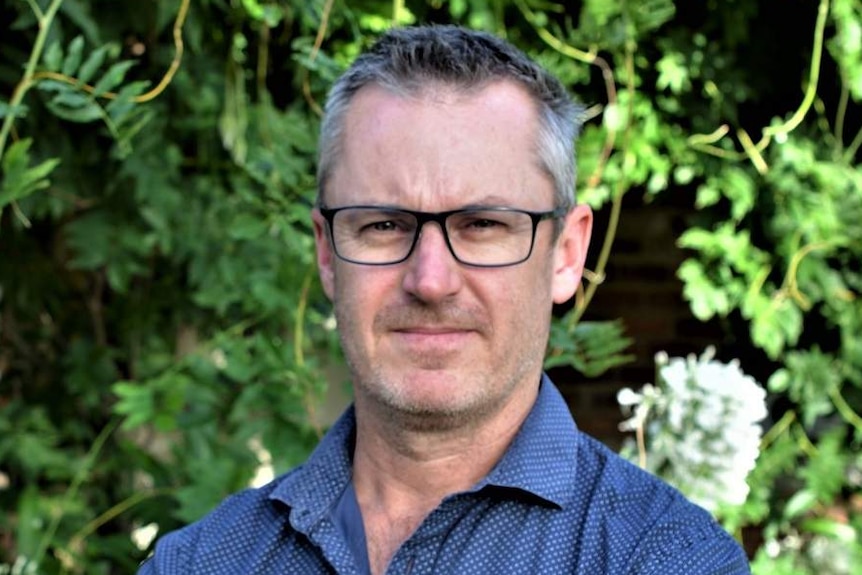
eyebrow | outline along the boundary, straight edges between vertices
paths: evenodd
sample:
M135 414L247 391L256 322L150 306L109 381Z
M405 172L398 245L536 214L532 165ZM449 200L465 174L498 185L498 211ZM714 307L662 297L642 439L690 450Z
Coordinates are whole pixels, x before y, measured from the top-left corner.
M505 198L496 194L488 194L466 204L460 204L450 209L438 210L436 211L447 211L476 209L495 208L531 209L514 205L516 199L510 198ZM389 203L377 204L372 202L367 204L362 204L370 207L378 207L382 209L391 209L415 211L427 211L425 210L418 210L399 204L393 204Z

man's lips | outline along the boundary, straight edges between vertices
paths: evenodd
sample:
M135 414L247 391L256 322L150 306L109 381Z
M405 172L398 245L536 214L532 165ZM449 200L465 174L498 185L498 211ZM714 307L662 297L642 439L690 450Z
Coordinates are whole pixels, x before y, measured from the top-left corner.
M464 333L474 331L473 329L462 327L453 327L443 326L437 327L421 326L399 327L392 330L396 332L421 335L438 335L454 333Z
M464 327L444 326L410 326L406 327L400 327L392 330L396 337L408 345L425 346L435 346L448 347L463 344L466 338L476 333L476 330Z

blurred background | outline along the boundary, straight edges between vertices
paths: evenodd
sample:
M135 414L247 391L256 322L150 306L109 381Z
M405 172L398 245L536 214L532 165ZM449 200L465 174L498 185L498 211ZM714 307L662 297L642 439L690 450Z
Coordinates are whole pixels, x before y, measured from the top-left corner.
M563 391L580 427L672 482L684 474L707 482L734 470L688 461L686 438L702 438L693 451L727 453L753 441L755 455L737 471L745 500L704 503L749 552L755 574L862 573L862 176L856 162L862 140L862 0L591 0L566 2L547 0L1 0L0 5L0 552L0 574L128 574L150 552L154 537L197 519L230 493L268 480L302 462L351 396L331 309L316 279L309 210L315 194L315 145L321 109L330 83L380 32L396 24L455 23L503 35L557 75L587 110L578 150L578 198L597 212L585 283L576 300L557 309L546 367ZM666 359L690 356L686 396L676 395ZM630 423L632 404L617 393L649 383L665 395L639 394L643 417ZM739 427L737 418L756 401L766 405L753 427ZM662 426L672 405L684 410L685 428ZM718 422L703 417L708 397L723 397ZM734 391L743 374L765 397ZM720 429L751 429L726 436Z

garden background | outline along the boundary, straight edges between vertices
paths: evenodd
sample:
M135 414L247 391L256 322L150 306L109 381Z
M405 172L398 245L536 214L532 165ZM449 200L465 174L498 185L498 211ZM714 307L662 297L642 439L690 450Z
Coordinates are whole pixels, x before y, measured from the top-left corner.
M856 164L862 139L862 2L855 0L583 0L393 0L3 0L0 4L0 539L0 573L131 574L152 545L151 538L196 519L263 469L280 473L302 461L328 424L324 398L347 388L330 307L317 284L308 211L315 193L314 154L320 107L334 78L381 31L395 24L455 22L504 36L555 72L586 107L588 119L579 146L578 198L594 207L599 217L583 289L574 304L558 310L547 367L568 390L600 380L637 386L647 381L625 381L626 365L651 366L656 350L700 354L710 342L723 362L734 359L769 390L759 455L744 504L718 507L715 515L746 545L756 574L861 573L862 514L862 174ZM673 238L681 256L671 275L691 316L690 338L666 343L626 326L640 323L602 293L615 279L616 239L649 229L649 206L675 206Z

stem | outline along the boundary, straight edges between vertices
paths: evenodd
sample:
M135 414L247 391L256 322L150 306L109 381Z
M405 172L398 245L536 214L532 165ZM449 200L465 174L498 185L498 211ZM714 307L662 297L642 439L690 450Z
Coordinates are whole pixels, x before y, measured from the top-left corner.
M815 99L819 77L824 41L824 33L829 7L829 0L821 0L819 5L818 14L815 30L811 64L808 83L803 101L792 117L786 122L779 126L764 128L762 141L770 137L780 134L787 134L796 128L801 122Z
M751 139L748 134L744 129L738 129L737 134L738 138L746 154L759 173L762 175L768 173L768 165Z
M63 501L57 513L54 514L48 527L45 532L33 557L25 559L25 565L21 572L26 572L26 567L30 564L40 566L47 550L56 533L64 514L63 510L67 507L69 502L75 499L81 486L92 469L97 457L108 438L116 429L121 419L115 419L103 428L94 441L84 460L78 472L73 479L64 496Z
M796 418L796 412L791 410L785 413L779 421L775 423L763 437L760 446L760 451L766 450L782 433L786 431Z
M42 19L44 15L41 9L38 5L35 0L27 0L28 4L29 4L31 9L36 16L38 20Z
M303 351L304 335L304 317L307 306L311 282L314 276L314 266L311 266L306 274L302 284L297 312L294 334L294 351L295 361L298 367L303 368L305 364ZM323 428L319 421L316 409L309 390L307 387L303 397L304 406L309 419L309 422L319 441L323 436Z
M569 319L569 328L573 329L578 323L599 286L605 280L605 271L618 227L621 213L622 201L625 191L625 182L620 178L615 191L608 224L594 275L594 279L590 279L582 299L578 303Z
M840 415L859 432L862 432L862 417L854 411L841 394L839 389L837 387L833 387L828 393Z
M817 90L824 43L824 34L829 8L829 0L820 0L817 20L815 25L814 40L808 80L803 100L790 119L778 126L770 126L763 128L761 139L751 147L751 141L741 142L752 160L756 161L756 156L752 156L750 152L754 150L761 153L768 145L774 136L791 132L801 123L815 99ZM719 148L713 146L703 147L692 143L692 146L705 152L722 157L727 153ZM857 136L858 143L854 140L855 148L862 144L862 130ZM852 158L855 153L854 147L852 155L845 153L845 159ZM699 138L704 135L696 134L693 138Z
M309 58L310 64L315 61L323 41L328 28L330 14L334 0L326 0L321 16L321 21ZM303 95L309 105L316 115L323 116L323 109L314 98L311 92L309 67L303 67L302 89Z
M23 76L15 88L10 103L10 111L4 119L0 132L0 158L2 158L5 150L5 144L15 119L15 110L20 104L31 85L36 67L42 55L49 30L55 16L64 0L53 0L44 15L31 0L30 5L37 17L39 30Z
M797 443L803 452L810 457L816 457L819 450L811 441L802 425L800 424L794 427L797 431Z
M590 281L585 291L583 299L579 301L569 320L569 328L573 329L578 323L594 295L598 285L605 279L605 271L618 227L622 208L622 201L627 189L627 183L624 177L620 177L616 185L608 224L598 262L594 273L598 281ZM626 88L628 95L627 123L623 137L623 142L621 152L624 164L630 148L634 102L635 97L634 48L634 42L627 42L625 63L626 75Z
M645 430L644 432L645 419L636 429L636 436L638 452L638 464L641 469L646 469L647 460L647 452L645 442Z
M162 93L171 82L174 76L178 70L182 59L184 48L182 36L182 30L189 8L190 0L182 0L178 13L174 22L173 30L173 34L175 49L175 54L169 68L160 81L155 87L146 93L133 98L136 103L144 103L153 99Z
M841 83L841 92L835 118L834 136L835 140L836 150L840 150L843 145L844 133L844 126L847 107L849 99L849 88L842 74Z
M397 26L401 20L404 9L404 0L393 0L393 20L392 22L394 26Z
M799 266L801 262L807 255L813 251L832 247L835 242L817 242L807 245L796 252L791 259L782 287L780 291L785 292L796 302L803 311L810 309L811 304L807 297L799 291L797 281L797 275Z
M307 306L309 292L314 268L310 267L304 278L301 288L300 297L298 305L294 333L294 358L297 365L303 368L304 364L303 346L304 340L304 320L305 310Z
M68 547L74 549L88 536L102 526L121 514L145 500L171 493L174 489L161 488L145 492L136 493L110 508L88 523L74 534L69 540Z
M527 20L533 27L541 39L549 46L561 54L572 59L597 67L601 70L607 96L608 105L617 103L617 94L613 71L607 61L596 54L595 50L586 51L575 48L557 38L544 27L535 24L535 16L523 0L514 1ZM615 145L616 131L608 129L602 152L593 172L587 179L587 187L594 187L600 181L606 165Z
M846 150L844 154L843 158L846 163L853 163L853 159L854 159L859 148L862 143L862 128L857 133L850 145Z

